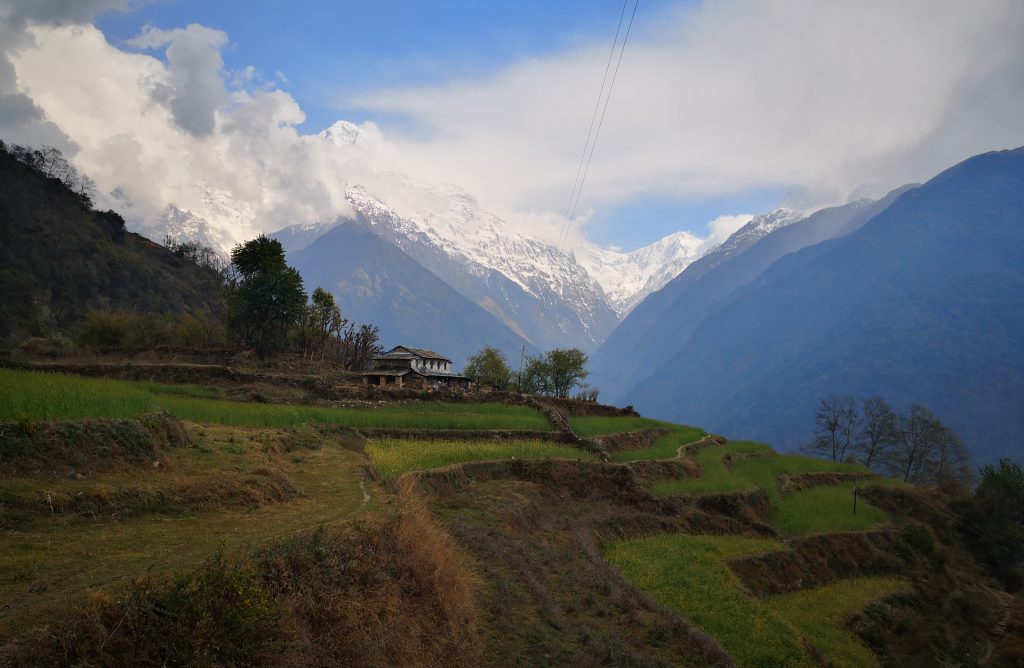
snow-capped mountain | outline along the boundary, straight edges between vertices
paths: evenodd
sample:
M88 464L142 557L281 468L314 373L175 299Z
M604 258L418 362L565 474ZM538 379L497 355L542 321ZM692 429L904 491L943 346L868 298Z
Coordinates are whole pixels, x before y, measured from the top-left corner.
M700 257L704 241L687 232L679 232L663 238L652 244L630 252L624 252L590 245L576 252L576 257L598 283L602 286L611 306L619 318L623 318L641 301L648 295L660 289L670 280L681 273L687 266Z
M486 210L468 193L455 186L423 182L381 167L380 152L387 152L374 128L340 121L308 140L314 145L325 170L322 184L337 213L307 220L274 233L289 252L296 253L342 222L355 220L399 248L466 297L490 312L526 341L540 349L573 346L593 351L636 304L676 276L703 253L702 240L686 232L677 233L630 253L585 244L568 252L517 230L512 224ZM254 236L260 203L239 201L226 191L206 189L196 204L186 209L172 204L147 230L156 238L192 239L227 252L241 235ZM762 221L763 233L780 223L786 216L772 213Z
M382 201L360 186L349 186L345 198L359 216L376 232L396 245L458 290L492 313L537 347L576 346L589 350L597 347L618 321L601 288L571 256L549 245L510 229L506 222L481 208L471 196L453 187L415 184L417 195L427 195L415 202L406 195L405 215Z
M721 256L730 256L740 249L748 248L762 238L778 229L799 221L806 217L802 213L786 208L778 208L768 213L754 216L748 223L735 232L724 242L707 253L708 257Z
M228 258L228 251L232 244L230 239L221 228L214 228L202 217L195 214L190 210L182 210L170 203L164 210L153 222L150 228L144 230L155 240L161 242L168 238L176 242L195 242L212 249L224 258Z

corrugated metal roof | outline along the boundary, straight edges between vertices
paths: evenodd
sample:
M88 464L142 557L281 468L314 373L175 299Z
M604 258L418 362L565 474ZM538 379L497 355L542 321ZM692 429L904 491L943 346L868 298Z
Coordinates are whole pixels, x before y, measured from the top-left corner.
M393 349L374 359L408 359L414 356L424 359L431 359L451 362L451 360L431 350L406 346L396 346Z

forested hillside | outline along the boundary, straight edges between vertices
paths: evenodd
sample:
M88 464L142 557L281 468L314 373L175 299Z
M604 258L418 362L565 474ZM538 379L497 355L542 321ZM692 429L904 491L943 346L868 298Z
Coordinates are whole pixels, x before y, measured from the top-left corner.
M91 310L106 309L158 313L222 314L224 310L222 284L218 273L137 234L126 232L123 219L116 213L93 210L85 177L63 178L48 173L44 164L19 147L3 146L0 156L0 341L12 342L28 336L68 332Z

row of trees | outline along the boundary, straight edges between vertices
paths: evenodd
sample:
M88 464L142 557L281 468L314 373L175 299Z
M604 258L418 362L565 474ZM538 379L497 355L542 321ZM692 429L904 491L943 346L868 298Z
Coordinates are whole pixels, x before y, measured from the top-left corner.
M20 162L50 178L58 181L74 193L91 209L95 192L95 184L91 178L81 172L64 157L59 149L44 144L39 150L15 144L6 143L0 140L0 150L11 155Z
M970 483L973 477L968 451L962 440L929 409L915 404L905 413L897 413L882 397L874 396L859 402L847 395L822 400L815 414L814 438L804 447L809 453L837 461L855 460L872 469L908 482L942 484L951 483L962 485Z
M503 353L498 349L488 346L468 359L464 373L478 387L489 386L497 390L513 388L521 392L566 398L576 386L585 387L583 383L589 374L586 368L588 356L578 349L556 349L526 359L520 372L514 376ZM596 400L596 390L587 395Z
M321 365L329 359L348 369L357 370L366 368L373 357L381 353L377 326L365 324L358 326L344 318L332 295L322 288L316 288L309 303L300 273L286 264L284 249L279 241L261 236L235 247L231 254L231 265L227 274L228 330L263 357L285 349L300 351L306 359L319 361Z

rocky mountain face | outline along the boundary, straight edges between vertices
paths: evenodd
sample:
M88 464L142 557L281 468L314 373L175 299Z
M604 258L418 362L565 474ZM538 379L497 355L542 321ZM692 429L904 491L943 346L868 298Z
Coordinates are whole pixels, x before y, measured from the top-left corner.
M499 348L510 358L518 358L524 347L530 353L537 352L527 342L493 315L468 299L410 256L372 230L370 224L349 222L336 225L302 248L288 254L288 262L300 270L308 291L317 286L323 287L334 294L346 318L361 323L372 323L379 327L384 347L412 343L436 350L452 358L458 368L462 368L466 358L487 344Z
M490 313L535 348L576 347L592 353L635 305L673 278L702 254L703 241L686 232L676 233L631 253L585 244L568 252L520 231L484 208L470 195L457 187L418 181L403 175L364 167L365 182L353 182L349 174L340 187L344 199L337 216L291 226L273 233L291 254L299 252L340 223L357 222L394 245L476 305ZM198 207L184 210L171 203L159 217L141 231L153 238L196 241L227 254L240 231L254 229L254 212L243 203L233 203L227 193L207 191ZM370 143L364 130L342 120L312 139L326 148L362 161Z
M659 290L652 293L629 313L593 357L591 384L601 389L605 398L612 401L619 399L663 360L668 351L677 349L685 338L683 331L691 326L699 315L680 303L687 295L703 294L699 284L705 276L714 272L721 266L736 262L742 267L741 256L761 240L800 221L803 215L781 207L769 213L756 216L719 245L689 264Z
M663 335L652 344L665 346L664 355L622 398L650 415L698 424L720 433L765 440L782 447L793 446L808 438L816 404L828 395L882 396L903 410L914 402L931 408L967 442L978 464L1013 454L1024 432L1024 391L1020 382L1024 367L1024 148L985 154L963 162L920 186L894 195L888 205L846 235L785 255L706 314L681 346Z
M678 232L629 253L590 245L580 250L577 254L579 261L603 288L609 304L619 318L623 318L639 303L650 294L660 289L700 257L705 244L703 240L687 232Z

